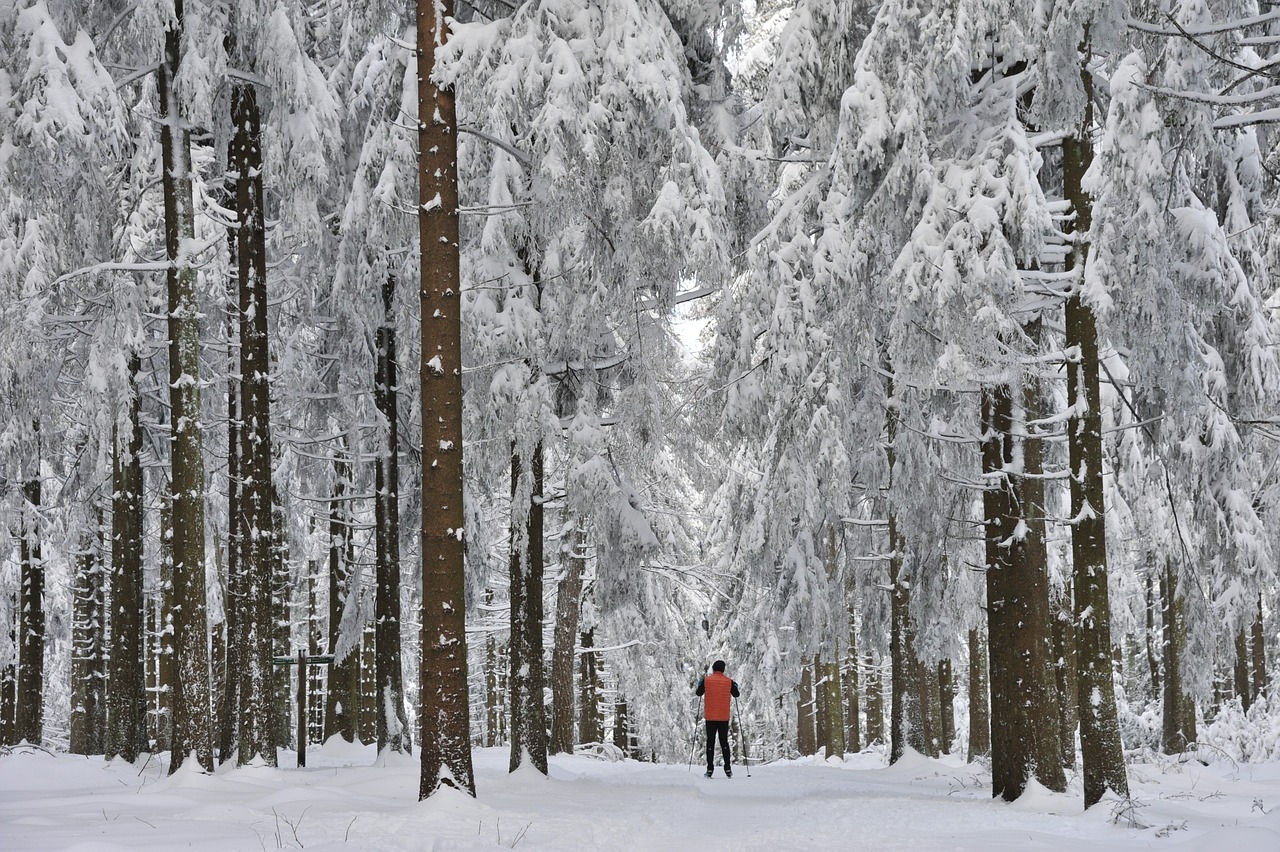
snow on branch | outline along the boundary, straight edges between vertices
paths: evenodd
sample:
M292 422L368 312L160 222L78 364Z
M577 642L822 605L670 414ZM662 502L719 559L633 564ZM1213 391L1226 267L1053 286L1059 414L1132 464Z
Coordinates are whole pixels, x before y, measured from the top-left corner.
M1210 35L1226 33L1253 26L1260 26L1280 19L1280 10L1275 10L1261 15L1189 28L1184 28L1173 19L1171 15L1166 15L1177 31L1164 29L1159 25L1132 19L1125 20L1126 25L1131 29L1149 34L1170 37L1180 35L1188 37L1192 35Z
M1245 106L1280 97L1280 86L1272 86L1252 93L1237 95L1218 94L1180 90L1146 84L1135 80L1136 86L1150 92L1191 102L1217 106Z
M1226 116L1215 120L1212 127L1217 130L1238 128L1260 124L1280 122L1280 108L1274 108L1256 112Z

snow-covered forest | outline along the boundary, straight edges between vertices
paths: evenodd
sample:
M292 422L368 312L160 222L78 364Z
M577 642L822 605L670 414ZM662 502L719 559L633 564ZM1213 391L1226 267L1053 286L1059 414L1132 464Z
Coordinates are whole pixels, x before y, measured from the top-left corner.
M0 777L34 748L198 775L238 767L305 767L308 744L392 771L420 759L417 796L484 794L473 752L495 778L494 748L521 777L596 759L684 764L701 707L692 687L717 657L743 689L732 719L735 754L749 766L949 760L980 774L983 792L1006 801L1135 802L1130 767L1280 761L1280 227L1280 7L1248 0L0 0Z

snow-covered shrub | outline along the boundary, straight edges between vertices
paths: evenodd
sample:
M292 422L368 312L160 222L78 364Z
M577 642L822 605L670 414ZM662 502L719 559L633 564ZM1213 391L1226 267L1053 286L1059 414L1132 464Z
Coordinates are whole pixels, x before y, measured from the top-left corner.
M1280 700L1263 695L1256 699L1248 711L1244 712L1238 699L1221 705L1215 718L1202 729L1199 740L1239 761L1253 763L1280 761ZM1200 756L1208 760L1213 760L1212 749L1201 751Z

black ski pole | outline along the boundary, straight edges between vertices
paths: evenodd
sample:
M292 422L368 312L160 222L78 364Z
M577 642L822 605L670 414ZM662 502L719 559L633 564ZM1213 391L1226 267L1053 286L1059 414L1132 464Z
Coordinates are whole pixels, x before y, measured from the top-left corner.
M694 757L696 753L697 741L697 730L699 718L697 708L697 696L695 695L693 700L694 714L694 725L691 740L691 750L688 771L691 771Z
M746 770L747 778L751 777L748 746L748 739L742 726L737 704L735 700L733 707L735 718L737 722L738 733L742 749L743 759L743 763Z

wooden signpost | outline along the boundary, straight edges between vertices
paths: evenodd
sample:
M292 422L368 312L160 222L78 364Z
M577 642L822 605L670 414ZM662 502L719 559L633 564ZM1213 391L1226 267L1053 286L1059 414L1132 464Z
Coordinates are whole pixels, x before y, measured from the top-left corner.
M305 650L299 650L296 657L273 657L273 664L280 666L298 665L298 683L296 695L297 737L297 766L303 769L306 765L307 727L308 708L307 665L332 665L334 661L333 655L308 655Z

